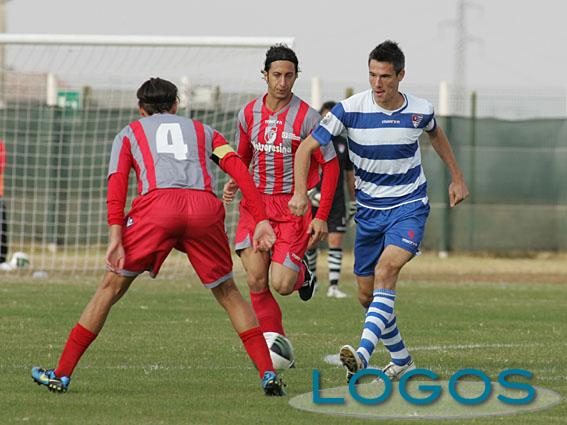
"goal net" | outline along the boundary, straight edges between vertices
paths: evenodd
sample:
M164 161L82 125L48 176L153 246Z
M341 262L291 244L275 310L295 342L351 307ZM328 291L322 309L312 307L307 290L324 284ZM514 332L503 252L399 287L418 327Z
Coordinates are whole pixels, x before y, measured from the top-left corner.
M237 112L245 103L266 90L260 74L267 47L276 43L294 44L290 38L165 37L0 35L0 136L6 146L7 162L4 173L4 202L7 214L9 255L21 251L30 256L31 270L80 274L103 270L108 231L106 221L106 176L112 141L118 131L138 116L135 92L142 82L155 75L170 80L178 86L180 94L179 115L196 118L221 131L229 140L233 140ZM162 273L176 275L189 271L185 257L175 253L164 266ZM227 211L227 232L232 241L238 211L231 206ZM227 178L217 169L217 195ZM132 173L127 210L136 191Z

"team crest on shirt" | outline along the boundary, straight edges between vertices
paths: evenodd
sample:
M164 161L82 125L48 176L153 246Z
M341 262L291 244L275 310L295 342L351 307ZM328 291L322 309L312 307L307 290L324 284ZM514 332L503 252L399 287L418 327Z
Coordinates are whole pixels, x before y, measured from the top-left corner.
M264 133L264 140L266 144L272 144L275 142L277 135L277 126L267 126Z
M414 127L414 128L418 128L423 119L423 115L419 114L413 114L412 117L412 123Z

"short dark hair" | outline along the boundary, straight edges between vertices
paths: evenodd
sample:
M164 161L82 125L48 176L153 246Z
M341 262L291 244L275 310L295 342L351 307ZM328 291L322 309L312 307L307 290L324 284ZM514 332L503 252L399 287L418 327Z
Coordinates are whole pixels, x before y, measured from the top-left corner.
M319 111L319 113L321 113L325 110L326 110L330 111L337 103L333 101L328 101L324 103L323 103Z
M151 78L144 82L137 91L138 105L142 108L150 115L157 113L169 112L178 100L178 90L176 86L169 81L159 78Z
M294 51L285 44L277 44L272 46L267 50L266 55L264 66L264 71L268 72L270 68L272 62L283 60L292 62L294 64L296 73L299 73L298 59Z
M385 62L393 64L396 74L398 74L404 69L405 65L405 58L404 54L396 42L390 40L386 40L380 44L371 51L369 57L368 62L369 64L371 60L375 60L379 62Z

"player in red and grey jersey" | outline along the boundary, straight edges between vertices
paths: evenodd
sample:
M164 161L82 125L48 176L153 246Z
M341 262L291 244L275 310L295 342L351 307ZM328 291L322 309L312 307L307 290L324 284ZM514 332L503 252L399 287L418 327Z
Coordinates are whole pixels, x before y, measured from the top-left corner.
M315 282L302 259L308 246L315 243L327 234L327 219L331 206L338 174L338 164L333 146L329 145L313 153L313 166L310 171L310 186L315 186L319 181L319 166L323 172L321 205L316 217L296 217L289 212L288 203L294 193L293 174L295 152L300 144L316 126L320 119L319 113L291 92L298 73L298 60L292 49L282 45L276 45L267 50L263 73L268 89L266 94L250 102L239 112L236 134L239 155L250 169L257 188L262 194L269 220L276 232L277 239L270 253L253 251L251 242L252 228L251 212L248 201L244 199L240 204L240 217L236 233L236 249L246 270L252 304L263 332L273 332L285 335L280 307L269 289L268 280L270 276L272 287L280 294L287 295L297 289L303 301L312 297ZM226 202L231 202L238 187L232 179L225 186L223 197Z
M254 181L259 191L267 195L292 194L294 189L293 182L293 174L294 154L301 141L307 137L318 124L321 118L319 113L298 97L292 94L289 103L276 112L272 111L267 105L268 93L253 100L240 110L238 117L238 128L236 134L236 141L238 148L238 152L245 164L250 166ZM315 163L310 171L310 182L313 187L319 180L318 166L325 164L336 156L334 149L327 146L314 154Z
M243 298L232 277L232 264L229 244L224 228L225 211L222 203L213 192L212 169L214 161L237 182L249 204L254 223L253 250L268 251L272 246L276 237L268 221L262 200L245 166L221 134L198 121L177 116L177 87L170 82L153 77L141 86L137 94L142 118L129 124L115 137L110 158L107 202L110 239L105 260L108 270L99 288L83 312L78 323L72 330L56 370L32 368L32 376L37 383L45 385L52 391L66 392L71 375L81 356L101 330L112 306L121 298L137 275L147 270L155 277L172 248L185 252L204 286L210 289L221 306L226 310L248 353L260 373L265 395L285 395L282 384L274 371L267 345L252 308ZM135 171L138 184L138 196L133 202L131 210L124 216L129 174L132 167Z

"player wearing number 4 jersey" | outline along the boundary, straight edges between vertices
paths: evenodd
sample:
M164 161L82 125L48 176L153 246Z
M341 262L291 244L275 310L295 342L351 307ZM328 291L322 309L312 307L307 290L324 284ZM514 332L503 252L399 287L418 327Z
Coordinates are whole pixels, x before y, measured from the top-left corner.
M298 75L298 59L292 49L282 45L276 45L267 50L263 74L269 90L266 94L250 102L239 112L236 134L238 152L246 165L250 167L256 186L262 194L269 220L276 232L277 239L271 252L255 252L252 248L253 217L248 200L244 199L240 204L240 217L236 233L236 249L246 270L252 304L263 332L273 332L285 335L280 307L270 291L268 280L270 275L271 285L280 295L287 295L297 289L303 301L311 298L314 288L314 282L302 259L308 246L315 243L327 234L327 219L331 206L338 174L338 164L332 143L313 152L313 164L309 172L308 185L313 188L319 181L319 165L323 170L320 207L314 219L310 216L296 217L289 212L288 203L293 193L293 164L296 150L320 120L320 114L291 92ZM231 202L238 187L232 179L224 186L224 202Z
M154 278L172 248L185 252L204 286L210 289L217 300L226 311L246 350L260 372L261 384L266 395L284 395L281 382L275 373L266 343L250 305L243 299L232 278L232 263L228 241L224 228L224 207L214 194L213 167L215 162L238 182L249 205L254 222L253 248L260 251L268 251L275 240L275 235L267 219L263 202L243 163L221 134L198 121L177 116L177 88L170 82L153 77L141 86L137 94L142 118L126 126L114 140L109 168L108 191L108 221L110 228L110 240L105 260L108 270L100 286L84 310L78 323L71 332L56 369L32 368L32 377L37 383L57 392L67 391L73 371L84 352L94 340L102 328L111 308L125 294L135 277L147 270ZM128 184L128 178L131 168L135 169L138 185L138 195L126 217L124 213Z
M346 130L351 159L354 164L357 208L355 219L357 225L354 254L355 258L354 272L357 279L360 303L367 309L364 327L358 349L345 344L340 351L341 361L347 370L347 379L366 366L380 340L390 353L391 361L383 370L393 381L415 367L399 331L394 307L396 296L396 284L401 268L417 254L429 212L425 176L423 172L418 138L425 130L433 147L451 172L452 180L448 190L451 208L468 197L468 190L446 135L436 123L432 106L428 101L397 91L405 73L405 57L396 42L384 41L370 53L368 62L370 90L355 95L337 104L323 119L311 137L303 143L296 155L296 192L289 206L295 214L303 214L307 208L306 172L311 151L330 143L334 136Z

